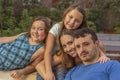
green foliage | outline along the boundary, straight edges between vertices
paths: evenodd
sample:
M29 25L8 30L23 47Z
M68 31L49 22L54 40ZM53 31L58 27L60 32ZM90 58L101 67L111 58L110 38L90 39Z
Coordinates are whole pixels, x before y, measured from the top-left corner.
M70 6L70 5L74 3L74 0L59 0L59 1L56 5L55 3L55 7L59 10L64 10Z
M13 14L13 8L11 7L7 7L7 10L6 8L5 13L0 15L0 29L1 33L0 31L0 36L9 36L19 34L19 33L28 31L28 29L29 29L31 25L32 19L38 16L45 16L50 18L54 21L58 21L57 22L61 20L63 11L61 11L57 9L55 9L51 10L45 7L41 6L37 7L39 6L32 6L34 7L30 8L23 9L22 14L21 16L15 17Z
M13 18L13 8L11 7L7 7L3 14L1 12L0 19L0 26L1 32L0 36L3 36L3 34L6 35L10 35L14 33L12 33L14 30L16 25L14 24L16 24L16 20L14 16Z
M28 14L28 10L26 9L24 9L19 23L18 25L20 30L16 29L17 32L24 32L28 31L29 27L31 26L32 20L32 16L31 18Z
M48 17L49 17L56 22L58 22L62 20L62 17L63 11L62 11L55 9L56 10L52 10Z
M93 30L93 31L98 32L97 29L97 28L94 22L90 21L88 21L88 27Z
M88 25L90 27L94 27L95 31L99 32L100 30L100 28L98 24L98 21L100 17L99 14L99 10L94 8L90 9L87 15ZM97 26L97 27L96 28L96 26Z
M120 21L119 23L115 25L115 30L117 34L120 34Z
M4 16L3 17L2 21L3 20L2 22L4 27L2 28L5 29L9 28L14 29L15 25L15 21L16 21L15 17L13 17L13 11L12 13L13 9L12 7L7 7L6 13L5 13L2 15L0 16Z
M29 10L29 15L34 17L37 16L46 16L50 18L54 21L60 21L61 20L63 11L61 11L57 9L55 9L51 10L45 7L41 6L39 7L34 7Z
M120 0L89 0L89 2L90 8L88 9L90 9L88 13L91 13L92 10L92 17L91 15L87 16L90 17L88 19L92 20L98 28L98 30L101 30L105 32L114 33L114 28L116 25L114 24L118 24L120 20ZM97 16L96 14L97 11Z
M45 7L45 6L40 3L35 4L37 3L36 2L34 3L30 1L32 0L27 0L23 0L23 10L21 15L19 16L12 15L14 10L11 3L12 3L11 1L3 3L5 1L3 0L1 0L0 3L0 36L9 36L19 34L19 33L28 31L31 25L32 19L38 16L45 16L51 18L54 22L58 22L62 20L62 15L64 11L70 4L74 3L74 0L58 0L60 1L56 4L55 5L54 9L50 9ZM120 9L119 11L120 5L120 0L89 0L90 6L89 10L88 11L87 18L89 27L98 32L102 29L100 28L105 28L107 22L108 25L109 23L108 28L113 27L115 28L116 33L120 33L120 22L119 24L120 18ZM105 22L105 23L100 22L102 21ZM109 15L104 15L107 14ZM31 1L35 1L33 0ZM5 0L6 1L8 0ZM4 5L5 4L7 5ZM105 20L106 18L106 21ZM102 24L104 25L101 25ZM105 27L104 26L105 24Z

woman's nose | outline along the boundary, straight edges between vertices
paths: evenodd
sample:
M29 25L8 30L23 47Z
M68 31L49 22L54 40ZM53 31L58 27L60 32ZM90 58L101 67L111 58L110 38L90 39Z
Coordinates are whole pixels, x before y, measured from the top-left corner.
M67 47L67 51L68 53L71 49L68 45Z

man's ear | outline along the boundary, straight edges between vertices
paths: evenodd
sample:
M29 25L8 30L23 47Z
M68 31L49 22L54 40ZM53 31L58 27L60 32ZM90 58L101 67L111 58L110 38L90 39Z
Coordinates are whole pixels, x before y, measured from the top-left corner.
M100 42L99 40L96 40L95 43L96 46L99 46Z

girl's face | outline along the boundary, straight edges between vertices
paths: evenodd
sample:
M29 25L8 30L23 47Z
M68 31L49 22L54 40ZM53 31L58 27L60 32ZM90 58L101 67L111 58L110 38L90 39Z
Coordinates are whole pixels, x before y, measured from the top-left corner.
M60 40L61 42L62 47L64 51L64 52L73 57L77 57L75 56L77 55L74 43L74 38L71 36L66 34L66 35L61 36Z
M83 20L83 15L76 9L74 9L72 10L66 14L65 18L64 19L64 24L66 29L77 29L81 24Z
M30 30L30 33L32 41L38 42L42 42L45 38L46 37L45 28L45 23L42 21L38 20L38 21L33 22L32 26Z

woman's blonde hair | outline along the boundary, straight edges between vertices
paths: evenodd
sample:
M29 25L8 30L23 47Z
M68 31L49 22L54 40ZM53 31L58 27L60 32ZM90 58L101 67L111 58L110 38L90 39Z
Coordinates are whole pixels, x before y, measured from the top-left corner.
M68 54L64 52L61 42L61 40L60 40L62 36L67 35L69 35L73 37L74 32L73 34L74 30L63 29L60 35L58 41L59 39L60 52L59 54L61 55L62 63L66 68L70 68L74 66L75 62L74 64L74 58L69 55Z

